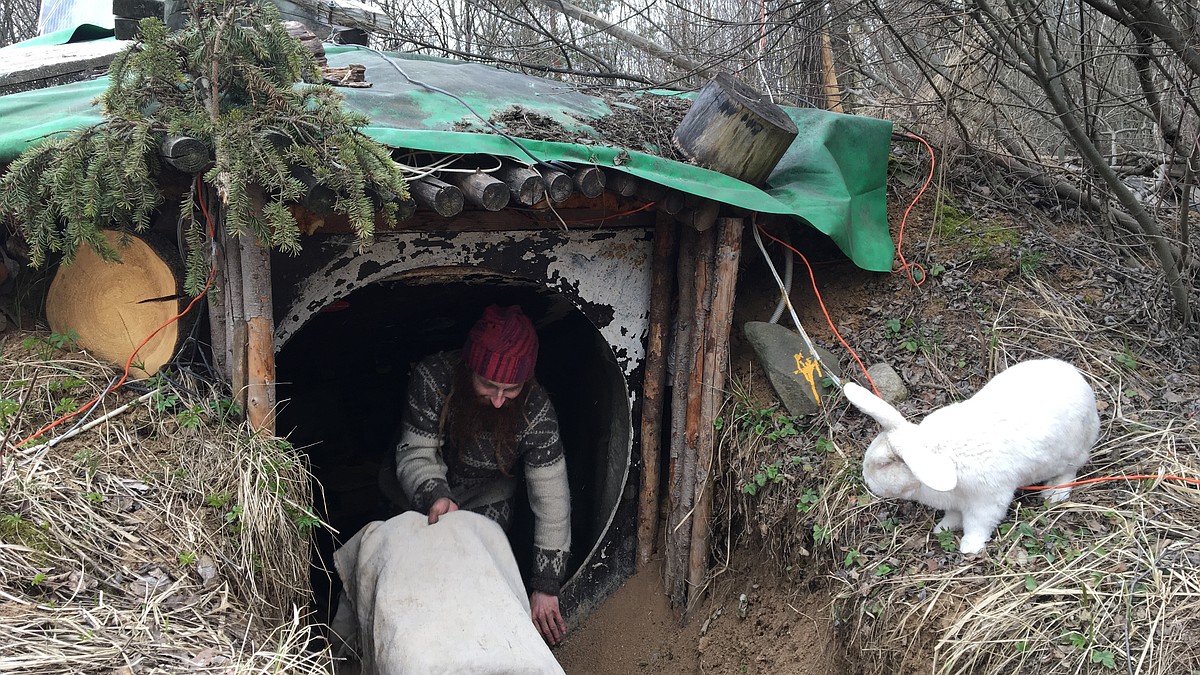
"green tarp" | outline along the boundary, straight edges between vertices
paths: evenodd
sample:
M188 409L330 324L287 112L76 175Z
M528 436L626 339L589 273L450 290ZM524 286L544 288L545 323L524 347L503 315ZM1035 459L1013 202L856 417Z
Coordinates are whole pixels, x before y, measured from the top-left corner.
M442 153L489 154L523 160L562 161L611 167L657 183L753 211L796 216L831 237L850 259L865 270L890 271L894 252L886 218L886 172L892 126L888 121L811 109L785 108L800 132L762 189L699 167L663 159L637 149L608 146L587 123L610 113L606 100L585 94L565 83L503 71L490 66L392 53L385 55L364 48L327 45L330 66L365 65L370 88L339 88L348 108L365 113L371 120L364 133L391 147ZM91 103L107 86L106 78L0 97L0 164L7 163L27 147L45 137L98 122L101 118ZM511 139L491 131L481 120L515 106L555 120L577 139L571 143Z

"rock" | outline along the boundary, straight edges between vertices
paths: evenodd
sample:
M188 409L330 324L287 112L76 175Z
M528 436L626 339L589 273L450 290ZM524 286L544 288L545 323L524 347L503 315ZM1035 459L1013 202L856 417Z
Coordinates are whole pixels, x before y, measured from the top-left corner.
M821 383L823 379L833 376L840 379L841 373L836 358L825 349L817 346L815 358L799 333L774 323L762 322L747 322L743 327L743 331L768 379L781 402L791 415L798 416L816 413L820 408L822 401L832 392L832 388Z
M878 363L869 367L867 371L875 385L881 398L890 403L894 404L907 399L909 394L903 380L897 372L887 363Z

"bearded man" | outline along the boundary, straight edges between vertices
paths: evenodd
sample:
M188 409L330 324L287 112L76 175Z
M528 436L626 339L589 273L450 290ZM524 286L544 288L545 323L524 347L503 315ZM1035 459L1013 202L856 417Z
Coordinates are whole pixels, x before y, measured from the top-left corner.
M557 598L564 579L570 544L570 500L565 459L555 410L542 386L533 378L539 344L535 329L519 306L490 306L473 326L461 351L435 353L419 362L410 377L399 443L395 448L396 478L413 508L428 515L428 523L433 526L443 514L463 508L496 520L507 531L512 522L514 495L522 473L534 519L534 544L530 602L532 619L547 644L559 644L566 630Z

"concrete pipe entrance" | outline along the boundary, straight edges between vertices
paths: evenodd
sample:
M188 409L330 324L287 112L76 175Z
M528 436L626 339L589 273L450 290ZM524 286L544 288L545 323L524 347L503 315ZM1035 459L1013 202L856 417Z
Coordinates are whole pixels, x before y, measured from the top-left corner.
M520 304L539 330L540 352L536 375L556 407L565 450L572 498L572 551L561 602L567 624L574 626L633 573L636 535L636 494L630 466L635 462L633 422L637 417L647 311L650 237L639 229L618 232L625 246L613 248L613 236L536 233L520 242L507 235L464 233L441 235L471 254L456 256L407 255L407 264L382 266L346 249L320 260L298 261L304 268L277 336L278 430L308 452L324 501L322 513L339 534L319 536L313 578L318 621L330 617L339 587L330 561L333 549L370 521L394 515L395 511L378 487L378 475L387 458L400 417L411 365L432 352L460 348L469 328L487 304ZM522 572L528 576L532 546L532 516L522 490L518 490L517 510L509 537ZM636 283L613 285L612 264L622 264L623 277ZM530 256L530 239L555 242ZM524 265L497 264L512 259L516 248ZM424 243L419 251L447 251Z

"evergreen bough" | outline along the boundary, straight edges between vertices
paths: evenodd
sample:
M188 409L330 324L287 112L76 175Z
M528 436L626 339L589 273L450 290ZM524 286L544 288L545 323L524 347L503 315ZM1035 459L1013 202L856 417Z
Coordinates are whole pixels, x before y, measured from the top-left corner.
M26 149L0 180L0 211L14 216L30 247L32 265L41 267L52 252L69 264L84 243L108 260L120 259L101 231L142 232L162 200L158 178L163 172L157 147L165 136L188 136L204 142L215 160L203 179L217 189L225 205L225 226L236 236L252 234L271 247L294 255L300 250L299 227L285 204L301 200L308 188L293 176L293 166L305 169L339 195L334 211L347 216L363 247L373 238L376 207L369 194L408 199L406 180L387 149L358 131L369 122L365 116L342 109L340 94L327 85L299 83L320 81L313 56L281 25L279 12L271 3L252 0L196 0L185 28L171 32L155 17L141 21L139 41L117 55L110 66L110 85L97 100L104 121ZM209 270L207 235L199 218L189 218L186 289L195 296L203 286ZM396 223L396 202L385 198L380 209L387 225ZM196 205L194 190L184 190L180 213L191 214ZM257 187L267 202L257 211L250 195Z

